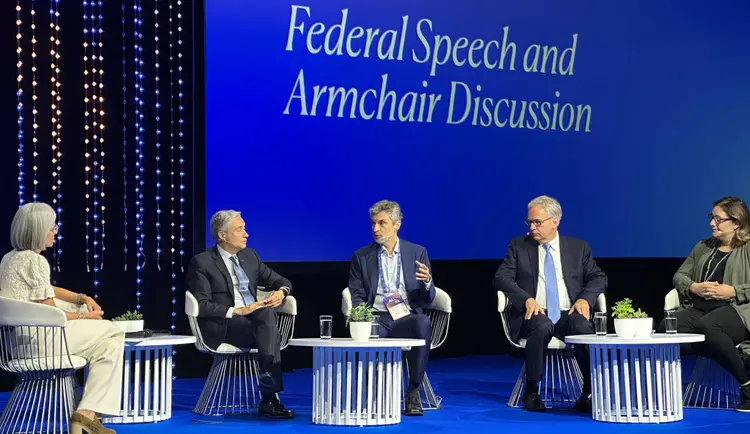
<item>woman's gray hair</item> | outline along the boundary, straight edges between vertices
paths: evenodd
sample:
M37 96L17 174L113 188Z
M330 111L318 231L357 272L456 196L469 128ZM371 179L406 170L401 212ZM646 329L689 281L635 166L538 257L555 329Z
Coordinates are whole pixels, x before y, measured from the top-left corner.
M56 220L56 214L52 207L45 203L37 202L33 202L24 205L18 209L11 223L10 239L11 245L16 251L31 250L37 250L41 251L46 249L47 234L54 228Z
M560 221L562 217L562 209L560 203L555 199L551 197L547 196L540 196L533 199L528 205L528 209L530 209L537 206L541 206L545 211L549 217L555 218Z
M385 200L381 200L376 203L370 208L369 213L370 217L373 217L381 212L385 212L389 214L393 223L401 221L403 217L400 206L397 202L393 201Z
M213 215L210 221L210 226L212 238L217 242L221 241L220 240L218 235L220 231L227 232L232 221L236 218L242 216L240 212L232 210L223 210L219 211Z

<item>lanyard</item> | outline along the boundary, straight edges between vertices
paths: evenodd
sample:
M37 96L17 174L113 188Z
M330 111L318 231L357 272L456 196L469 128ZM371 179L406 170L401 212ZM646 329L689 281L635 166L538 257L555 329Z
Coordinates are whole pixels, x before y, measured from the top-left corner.
M386 294L390 293L387 285L385 280L383 267L382 262L382 252L378 252L378 257L380 280L381 284ZM396 273L396 291L398 291L400 287L401 262L400 251L396 257L397 264Z

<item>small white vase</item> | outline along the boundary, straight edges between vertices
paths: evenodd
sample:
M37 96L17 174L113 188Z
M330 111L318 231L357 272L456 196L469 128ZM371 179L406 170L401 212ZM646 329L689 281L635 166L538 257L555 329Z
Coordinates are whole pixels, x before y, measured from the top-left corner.
M138 332L143 331L144 327L144 320L134 320L130 321L110 321L125 333Z
M618 337L626 338L641 337L647 337L651 335L653 323L653 318L629 318L625 319L614 319L615 331Z
M350 334L353 340L360 342L369 340L372 326L370 322L350 322L349 324Z

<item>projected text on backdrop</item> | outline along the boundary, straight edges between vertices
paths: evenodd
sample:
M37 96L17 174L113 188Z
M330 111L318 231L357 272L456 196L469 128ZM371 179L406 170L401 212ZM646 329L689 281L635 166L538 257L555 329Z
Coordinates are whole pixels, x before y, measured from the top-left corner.
M451 79L449 95L429 92L429 80L406 84L408 91L401 94L389 87L389 73L384 73L373 87L362 89L306 82L304 69L300 69L283 113L368 120L384 120L404 122L439 122L501 127L590 132L592 109L590 105L542 101L517 100L483 95L482 83L468 83ZM287 52L299 49L318 55L376 58L382 61L409 61L424 65L429 77L436 77L440 67L449 63L458 67L481 68L567 76L573 76L578 34L572 34L570 47L565 48L552 45L533 44L521 49L522 55L516 56L519 48L511 39L509 26L502 27L502 40L470 39L464 36L455 38L437 33L432 21L427 18L419 19L413 27L420 46L406 51L407 36L410 29L410 17L404 14L398 29L365 27L350 24L349 9L342 9L340 22L333 24L313 20L311 7L292 5L286 45ZM562 95L556 90L555 99Z

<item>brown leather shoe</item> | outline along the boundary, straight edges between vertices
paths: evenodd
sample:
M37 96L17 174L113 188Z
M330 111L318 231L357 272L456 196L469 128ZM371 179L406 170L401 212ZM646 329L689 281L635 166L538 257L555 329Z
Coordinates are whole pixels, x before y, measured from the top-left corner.
M115 431L109 428L105 428L97 416L94 421L78 412L74 412L71 418L69 426L69 434L83 434L83 432L90 434L115 434Z

